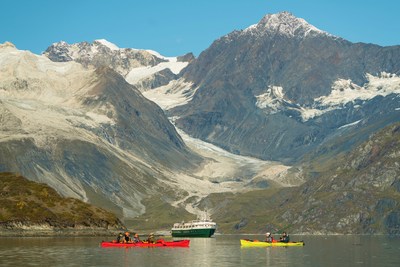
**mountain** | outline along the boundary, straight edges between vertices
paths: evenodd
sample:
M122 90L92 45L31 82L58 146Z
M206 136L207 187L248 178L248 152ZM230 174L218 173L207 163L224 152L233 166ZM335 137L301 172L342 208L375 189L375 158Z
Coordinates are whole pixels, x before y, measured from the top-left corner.
M219 222L219 230L224 233L263 233L267 232L278 233L284 231L300 234L385 234L400 235L400 171L398 162L400 147L400 122L386 127L371 136L364 142L347 152L335 157L328 157L308 162L307 173L308 181L297 187L274 189L266 189L236 194L227 193L211 194L201 202L202 206L207 206L214 215L214 219Z
M171 80L175 79L177 74L194 58L193 54L189 53L185 55L177 57L165 57L154 51L149 50L126 48L119 48L114 44L104 39L99 39L92 43L84 42L73 44L68 44L63 41L53 44L47 48L43 55L55 62L63 62L74 61L80 63L86 67L90 66L99 67L108 67L120 74L130 83L134 85L141 91L151 89L159 86L168 84Z
M19 50L10 43L0 44L0 172L17 172L34 181L48 184L63 196L76 198L112 211L126 222L141 216L144 220L134 225L150 226L149 219L163 216L163 223L170 226L179 218L187 218L198 213L197 203L212 192L232 192L261 187L289 186L300 183L295 178L288 180L283 177L290 166L230 154L221 149L190 138L175 128L157 105L143 97L136 87L130 84L117 72L106 66L83 65L74 61L62 62L51 61L47 56ZM157 220L153 229L157 227Z
M19 172L31 180L47 183L63 195L74 197L107 208L123 218L127 226L144 229L168 228L178 219L187 220L206 209L218 223L222 232L261 232L284 229L305 233L397 233L398 218L396 132L395 128L399 120L399 97L400 89L399 46L383 47L371 44L353 43L320 30L287 12L265 16L259 23L240 31L235 31L217 40L196 59L190 54L179 57L164 57L154 51L120 48L105 40L73 44L55 43L41 56L18 50L9 43L0 46L0 171ZM369 149L374 142L380 143L373 150Z
M281 207L284 211L277 217L283 224L291 222L291 226L301 232L313 233L318 232L326 233L333 232L350 234L354 233L361 234L400 234L400 170L398 164L400 145L400 124L397 123L386 127L371 136L363 143L353 149L347 154L337 158L324 160L323 164L319 163L318 166L326 166L320 174L299 187Z
M340 134L346 127L352 131L363 129L371 129L370 133L398 120L399 116L398 96L400 92L399 80L400 68L400 46L382 47L373 44L353 43L320 30L287 12L277 14L267 15L258 23L240 31L235 31L216 40L209 48L204 51L180 73L183 91L191 92L185 100L174 106L169 106L167 111L169 116L176 117L175 125L192 136L217 145L237 154L248 155L267 160L277 160L291 164L300 160L304 154L317 149L320 144ZM165 91L170 91L178 86L170 85L171 89L159 89Z
M74 197L99 204L127 217L142 213L144 208L140 200L153 193L169 191L165 188L175 188L174 183L165 174L183 172L194 169L202 162L202 158L188 148L159 107L146 99L120 75L107 67L93 68L85 68L80 64L73 62L60 63L50 61L47 57L34 55L28 51L17 50L11 43L0 45L0 90L1 94L0 103L0 134L1 138L0 155L0 171L18 172L32 180L47 183L65 196ZM164 193L172 199L184 191L169 189L171 193Z
M8 230L20 230L39 229L43 232L49 231L72 230L76 231L85 229L92 230L120 230L125 228L119 219L112 213L101 208L92 206L79 200L70 198L63 198L52 188L44 184L32 182L21 176L9 173L0 173L0 190L2 197L0 201L2 208L0 212L0 232L5 235Z

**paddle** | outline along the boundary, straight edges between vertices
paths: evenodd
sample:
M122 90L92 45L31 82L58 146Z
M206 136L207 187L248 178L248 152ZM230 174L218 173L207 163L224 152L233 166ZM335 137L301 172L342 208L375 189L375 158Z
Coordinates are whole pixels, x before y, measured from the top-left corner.
M165 239L159 239L155 242L157 243L161 243L163 246L167 246L167 245L164 240Z

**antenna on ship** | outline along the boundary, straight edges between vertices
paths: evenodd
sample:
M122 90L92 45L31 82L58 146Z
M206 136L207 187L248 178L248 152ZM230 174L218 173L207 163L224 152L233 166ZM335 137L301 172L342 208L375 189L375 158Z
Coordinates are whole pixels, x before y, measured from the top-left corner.
M205 221L210 220L212 219L210 217L209 219L208 213L206 208L205 211L205 216L204 220L207 220Z

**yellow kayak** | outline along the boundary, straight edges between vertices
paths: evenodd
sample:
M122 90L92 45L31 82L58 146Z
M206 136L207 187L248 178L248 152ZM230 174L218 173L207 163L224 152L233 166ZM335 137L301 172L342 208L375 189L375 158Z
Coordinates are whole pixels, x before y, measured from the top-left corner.
M273 242L271 243L263 241L253 240L246 239L242 239L240 240L242 248L243 247L276 247L274 246L278 247L297 246L303 246L306 244L302 241L294 242L287 242L289 243L281 242Z

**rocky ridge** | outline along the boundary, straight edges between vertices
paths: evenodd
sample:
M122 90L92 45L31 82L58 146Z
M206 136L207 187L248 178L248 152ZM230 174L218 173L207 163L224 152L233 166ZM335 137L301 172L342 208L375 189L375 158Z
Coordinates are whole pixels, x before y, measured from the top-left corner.
M176 79L176 75L194 58L193 54L189 53L182 56L174 57L165 57L154 51L150 50L127 48L120 48L104 39L92 41L92 43L84 42L72 44L68 44L63 41L53 44L47 48L43 55L55 62L63 62L74 61L79 63L86 67L92 66L97 67L107 67L112 69L123 76L128 82L134 85L140 90L148 90L163 85L167 84L172 80Z

